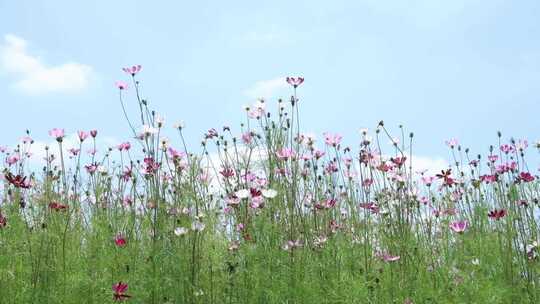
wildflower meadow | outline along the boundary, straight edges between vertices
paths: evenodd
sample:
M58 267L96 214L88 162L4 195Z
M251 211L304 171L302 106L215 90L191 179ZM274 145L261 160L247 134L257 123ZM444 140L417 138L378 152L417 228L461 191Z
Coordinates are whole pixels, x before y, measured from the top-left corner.
M130 132L123 143L105 150L95 143L107 130L86 130L51 129L48 134L55 143L34 156L32 133L23 134L17 145L1 146L0 213L0 303L144 303L149 304L206 303L540 303L539 190L538 164L528 162L528 157L538 158L540 143L509 137L494 129L492 145L479 154L461 145L458 139L447 139L450 166L438 168L437 173L416 170L413 133L400 126L397 134L392 134L383 121L359 132L354 145L346 146L341 135L331 132L311 135L302 126L302 109L311 107L302 97L304 78L294 75L286 79L290 89L288 98L261 100L245 108L245 120L234 125L206 130L198 146L187 146L183 123L171 124L158 113L160 101L150 103L142 89L144 70L138 65L124 68L111 99L119 98L110 111L117 111ZM162 133L173 128L178 136L167 138ZM75 144L65 139L75 133Z

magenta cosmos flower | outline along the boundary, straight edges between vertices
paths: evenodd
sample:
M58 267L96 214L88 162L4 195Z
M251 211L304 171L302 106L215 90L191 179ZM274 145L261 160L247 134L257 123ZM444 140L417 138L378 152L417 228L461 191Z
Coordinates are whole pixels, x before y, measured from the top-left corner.
M112 289L114 293L113 295L113 299L116 301L122 301L127 299L131 297L131 296L126 294L126 292L128 288L128 283L119 282L112 285Z
M134 76L139 72L141 71L142 67L141 65L135 65L131 67L126 67L122 69L124 72L132 76Z
M467 221L454 221L450 223L449 228L453 231L457 233L462 233L466 230L468 225Z
M54 128L50 130L49 133L50 136L55 138L57 141L61 142L65 135L64 129L56 128Z
M523 181L524 182L530 182L534 181L535 177L528 172L521 172L519 175L519 180Z
M296 88L304 82L304 78L302 77L286 77L286 79L287 83L291 85L295 88Z
M127 241L123 235L119 234L115 237L114 241L116 245L116 246L120 247L124 247L127 243Z

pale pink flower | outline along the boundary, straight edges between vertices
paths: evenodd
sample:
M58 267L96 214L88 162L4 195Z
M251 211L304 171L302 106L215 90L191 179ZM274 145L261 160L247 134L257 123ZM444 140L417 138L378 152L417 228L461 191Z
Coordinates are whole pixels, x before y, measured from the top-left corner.
M57 141L61 142L63 139L65 135L64 129L56 128L54 128L50 130L49 133L50 136L55 138Z
M453 148L459 145L459 143L458 139L454 138L452 138L450 139L445 141L446 145L450 147L451 148Z
M325 143L328 145L335 147L339 145L342 139L342 136L338 134L336 134L324 133L325 139Z
M126 82L122 81L117 81L116 80L115 85L119 90L126 90L128 88L128 84Z
M89 134L87 132L83 131L79 131L77 132L80 142L84 142L84 140L88 138Z
M13 165L17 163L20 159L21 158L17 155L19 154L15 154L9 157L7 157L6 161L8 165Z
M282 160L286 160L290 158L294 158L294 150L289 148L282 148L276 152L276 156L280 159Z

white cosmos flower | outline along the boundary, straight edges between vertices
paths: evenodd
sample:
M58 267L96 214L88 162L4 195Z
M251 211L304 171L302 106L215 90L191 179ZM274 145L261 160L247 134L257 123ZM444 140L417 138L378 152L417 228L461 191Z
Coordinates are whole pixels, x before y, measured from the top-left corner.
M199 221L194 221L192 224L192 230L197 231L195 232L200 232L204 230L205 228L205 224Z
M151 135L156 134L158 133L158 129L150 126L148 125L143 125L142 128L142 133L146 135Z
M262 192L262 195L266 198L272 198L276 197L277 193L277 191L273 189L264 189L260 192Z
M242 189L237 191L236 191L235 195L239 198L241 199L248 198L250 195L250 191L246 189Z
M189 231L189 229L184 227L177 227L176 229L175 227L174 234L177 236L182 236L188 233Z
M155 121L159 127L162 127L164 125L165 121L164 117L158 114L156 114L155 119Z
M176 123L173 126L173 128L178 129L183 129L185 127L185 123L182 121L180 121Z

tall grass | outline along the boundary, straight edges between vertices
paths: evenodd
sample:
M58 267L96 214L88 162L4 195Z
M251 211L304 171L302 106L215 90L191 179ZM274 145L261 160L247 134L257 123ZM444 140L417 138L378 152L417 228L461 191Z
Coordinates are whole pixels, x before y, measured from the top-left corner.
M271 106L262 101L246 109L246 120L239 129L210 130L205 134L199 153L191 152L185 144L182 125L175 126L179 136L175 144L162 136L165 124L141 95L138 78L139 66L124 69L133 82L117 82L122 109L135 141L96 154L98 131L78 132L78 146L67 149L62 128L49 131L59 147L46 148L43 170L33 170L29 155L33 142L28 133L17 147L0 149L4 157L2 201L0 211L0 303L158 303L535 303L540 301L538 243L539 183L525 159L525 152L535 150L524 141L502 142L502 135L487 157L474 156L454 140L448 141L452 165L436 175L414 171L413 136L402 131L396 140L381 121L373 133L363 130L356 149L342 146L340 135L327 133L320 142L300 129L300 107L309 107L296 96L304 79L291 77L292 99ZM123 100L127 89L135 91L135 100ZM139 112L135 118L127 114L134 106ZM393 144L382 151L389 139Z

